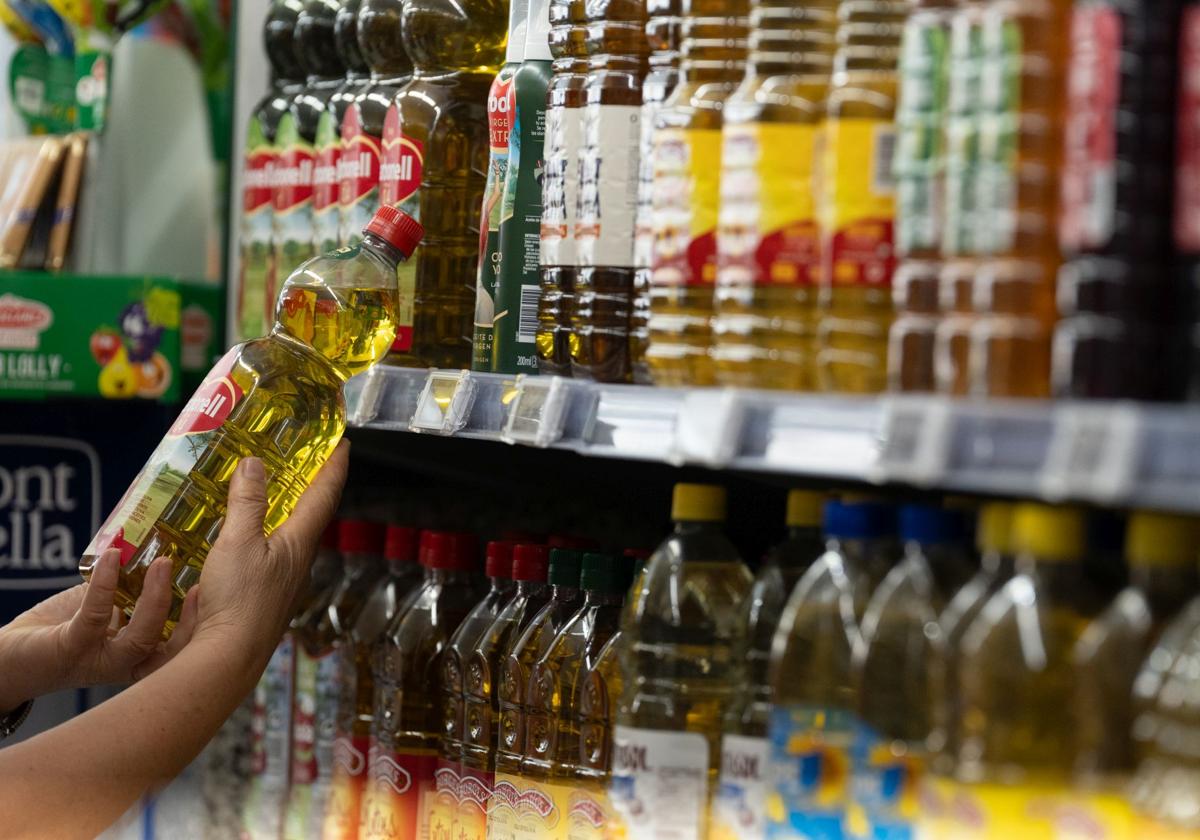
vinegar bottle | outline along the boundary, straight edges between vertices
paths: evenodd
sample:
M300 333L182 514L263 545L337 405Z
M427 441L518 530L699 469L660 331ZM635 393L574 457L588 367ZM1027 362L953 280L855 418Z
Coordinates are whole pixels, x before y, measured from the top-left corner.
M820 245L815 211L817 144L832 65L830 52L836 21L836 3L822 2L800 9L755 1L746 78L725 105L721 167L721 198L717 232L718 265L714 302L712 353L719 385L811 391L816 389L816 336L820 262Z
M644 0L611 0L589 4L587 37L589 61L584 116L584 143L580 160L581 175L579 217L576 230L581 268L570 321L572 330L572 372L579 377L608 382L627 382L631 375L628 355L630 307L633 293L635 222L639 175L643 82L647 69L646 9Z
M713 287L716 277L716 237L721 146L722 108L741 80L747 50L748 0L730 4L713 0L685 0L682 30L682 79L657 117L653 138L653 212L654 251L646 357L655 385L713 385L715 376L710 354Z
M395 267L422 236L420 226L399 211L382 209L368 226L363 245L310 260L295 271L284 286L271 335L234 346L207 376L82 556L79 570L87 578L100 554L111 547L120 550L122 570L114 602L129 614L141 593L146 567L162 554L173 559L173 600L167 628L172 630L187 591L199 578L202 564L224 521L229 480L242 456L261 457L267 474L267 534L284 523L303 491L333 451L345 427L344 381L379 361L392 337L395 314Z
M895 144L894 115L898 85L897 70L901 32L908 5L898 0L843 0L839 7L838 47L826 112L819 215L822 232L822 315L819 330L819 373L821 389L834 392L875 393L886 388L888 334L893 316L891 285L895 265L893 155Z

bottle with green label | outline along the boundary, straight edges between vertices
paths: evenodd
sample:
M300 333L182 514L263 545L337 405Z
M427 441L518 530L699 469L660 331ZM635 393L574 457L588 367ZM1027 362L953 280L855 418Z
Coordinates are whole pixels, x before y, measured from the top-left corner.
M499 267L499 240L503 193L508 169L510 128L515 106L513 79L524 57L530 0L511 0L505 62L492 83L487 102L490 153L480 219L480 252L477 272L472 369L478 371L492 371L493 324L495 309L495 289Z
M532 0L524 61L514 77L514 108L509 141L509 158L501 208L499 270L496 281L493 335L492 370L501 373L536 373L538 369L536 341L541 290L540 247L544 139L546 128L546 107L551 71L549 0Z

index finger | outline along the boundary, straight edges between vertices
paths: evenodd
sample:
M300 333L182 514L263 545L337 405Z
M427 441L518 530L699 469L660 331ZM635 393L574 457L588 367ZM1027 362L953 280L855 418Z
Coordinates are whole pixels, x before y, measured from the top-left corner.
M350 443L343 439L310 485L301 496L295 508L284 524L277 529L272 537L281 539L293 545L316 545L329 522L336 512L348 472Z

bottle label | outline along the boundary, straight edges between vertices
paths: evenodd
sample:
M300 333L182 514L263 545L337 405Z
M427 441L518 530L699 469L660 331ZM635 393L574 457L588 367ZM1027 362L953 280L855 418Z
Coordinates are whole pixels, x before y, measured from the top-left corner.
M952 816L957 790L957 784L950 777L927 774L922 777L919 787L920 805L915 822L915 835L922 840L952 840L955 836Z
M1188 3L1181 11L1180 28L1179 84L1176 127L1176 144L1174 234L1176 248L1189 253L1200 251L1200 7Z
M292 731L292 778L289 792L286 838L304 838L319 836L333 771L333 744L335 739L338 695L338 658L333 651L316 657L311 656L301 644L296 647L295 692Z
M1059 224L1060 243L1068 251L1103 248L1114 233L1116 209L1116 121L1120 95L1121 19L1116 7L1097 5L1081 5L1073 10L1070 39L1072 47L1068 77L1066 122L1064 130L1065 144L1061 183L1062 195Z
M723 134L721 193L718 236L721 261L720 283L732 286L767 285L815 285L819 279L820 262L819 237L813 200L813 166L817 131L815 125L753 123L727 126Z
M807 837L836 840L847 836L845 821L854 734L854 716L845 710L796 705L773 707L769 728L772 774L767 796L768 838L786 838Z
M379 185L381 146L380 139L364 133L362 129L359 110L356 104L346 111L341 128L342 148L338 165L339 237L345 245L355 245L362 239L362 231L373 216L379 205Z
M286 803L292 712L292 687L294 655L294 643L291 634L286 634L275 651L254 690L251 732L251 778L243 805L242 822L244 833L251 837L278 836L281 832Z
M638 165L638 176L635 223L634 263L637 268L649 268L653 267L654 253L653 200L654 192L654 149L655 123L663 102L655 99L643 103L639 120Z
M221 427L243 395L242 389L230 374L240 356L240 348L234 347L215 365L181 411L174 423L85 551L85 555L96 556L111 548L119 550L121 567L127 567L137 558L136 565L149 565L164 548L163 539L153 530L166 510L168 522L192 516L194 506L190 504L169 507L187 483L190 471L211 446ZM215 539L215 532L205 537Z
M391 840L395 838L419 838L429 836L429 823L422 823L422 815L429 812L428 802L436 796L435 772L437 760L435 755L401 753L379 745L372 740L368 757L368 777L364 797L360 835L365 840Z
M716 274L716 246L715 233L718 213L721 131L713 129L668 129L658 129L654 134L653 217L654 241L654 284L666 286L694 286L714 283Z
M562 819L562 813L556 801L554 788L515 775L499 773L496 778L488 810L487 823L487 840L516 840L526 838L544 838L557 836L557 829Z
M319 118L315 148L316 155L313 178L313 207L314 243L317 254L335 250L340 244L339 223L339 178L338 169L341 153L341 140L331 111L324 111Z
M947 95L947 76L949 49L949 32L944 18L928 14L912 16L904 29L900 65L901 86L896 116L897 138L894 170L896 181L896 246L900 254L938 250L941 244L942 221L944 144L944 119Z
M581 108L569 108L560 105L547 110L545 145L545 167L540 235L540 264L544 266L574 266L580 263L576 248L577 212L580 196L580 172L579 155L583 140L583 116Z
M983 62L982 29L978 22L976 8L969 7L955 13L951 23L948 111L946 126L945 218L941 251L947 255L970 255L978 252L979 234L975 221L978 217L979 123L979 90Z
M270 325L275 308L276 287L281 271L285 277L290 271L315 255L313 240L313 181L315 165L315 149L299 133L299 128L289 112L281 118L276 135L276 144L279 150L278 162L274 170L272 232L276 269L266 290L264 305L264 322Z
M551 785L547 787L553 794L556 811L561 815L561 832L557 835L567 840L606 840L615 835L615 828L612 824L611 809L606 789L574 784L570 785ZM542 836L553 836L548 833Z
M610 795L614 812L624 824L628 840L658 840L665 837L694 838L705 837L709 764L710 758L707 738L697 733L643 729L617 725L614 729L613 762Z
M490 159L483 197L480 228L480 257L477 270L476 297L473 345L473 370L490 371L492 366L493 340L493 323L495 308L495 289L500 266L499 238L503 192L507 174L509 158L508 148L511 116L515 110L515 104L512 67L504 67L493 82L488 100Z
M429 840L437 840L444 838L451 840L457 836L454 826L457 817L458 799L458 790L460 782L460 764L439 757L435 772L435 795L425 801L423 821L429 826Z
M1023 840L1053 840L1056 836L1056 821L1064 799L1063 792L1051 786L1026 785L977 784L973 785L956 785L950 816L950 837L968 836L982 840L998 840L1019 837Z
M911 840L916 836L917 818L920 808L920 793L924 768L924 758L912 750L897 754L889 740L865 725L859 725L854 748L854 770L851 794L857 819L864 820L868 828L867 836L879 840Z
M273 208L271 191L277 159L276 149L265 137L258 118L252 118L249 123L243 167L243 203L240 236L240 267L237 329L242 339L260 336L267 330L264 320L266 290L274 265L271 241Z
M770 743L767 739L726 734L722 739L722 763L717 793L713 805L714 840L737 840L744 837L764 837L766 824L766 801Z
M639 150L642 112L640 106L587 104L583 117L583 148L579 163L578 219L575 229L579 247L579 264L624 267L634 267L634 243L639 182Z
M893 240L894 198L893 157L896 134L892 122L871 118L841 118L826 120L824 145L822 226L824 230L825 278L835 286L889 286L895 265Z
M399 109L393 104L386 112L382 140L379 195L381 204L391 204L420 221L419 191L422 177L424 148L420 141L403 136ZM418 259L416 251L397 267L398 285L396 335L392 347L394 352L406 352L413 347L416 274Z
M1056 840L1126 840L1130 838L1146 838L1144 834L1138 833L1134 810L1127 797L1115 792L1089 791L1071 791L1064 796L1064 801L1057 811L1056 826Z
M981 33L983 57L981 67L979 133L979 165L976 204L978 212L975 222L978 236L979 252L987 254L1007 253L1014 247L1017 224L1017 150L1020 116L1020 70L1022 58L1022 38L1019 24L1011 19L989 18Z
M357 840L361 816L361 806L368 776L369 738L361 736L352 736L340 731L334 743L334 767L328 806L325 815L323 837L327 840Z
M494 783L494 774L465 767L461 767L456 796L456 809L454 823L454 837L458 840L488 840L489 820L488 814Z

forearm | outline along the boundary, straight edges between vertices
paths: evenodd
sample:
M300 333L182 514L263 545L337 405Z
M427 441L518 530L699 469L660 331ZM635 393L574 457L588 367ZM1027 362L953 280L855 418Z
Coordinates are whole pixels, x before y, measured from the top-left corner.
M254 685L271 652L262 636L233 643L225 639L197 638L161 669L94 709L28 741L0 750L0 812L6 815L5 837L94 837L121 816L143 793L172 779L195 758Z
M26 702L56 689L46 672L53 663L42 661L37 662L29 661L27 646L21 644L19 634L5 626L0 628L0 716Z

